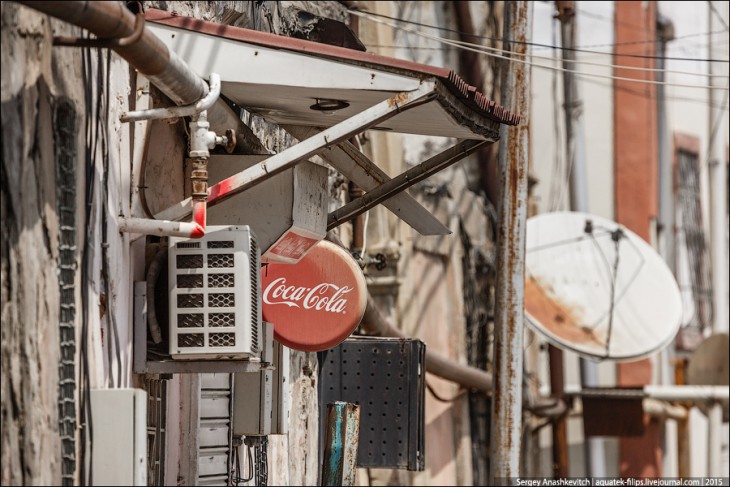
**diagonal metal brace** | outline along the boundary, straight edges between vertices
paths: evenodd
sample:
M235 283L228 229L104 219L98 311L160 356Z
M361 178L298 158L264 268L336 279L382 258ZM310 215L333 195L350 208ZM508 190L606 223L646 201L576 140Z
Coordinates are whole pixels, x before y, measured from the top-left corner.
M407 110L435 97L435 80L429 79L422 82L418 89L397 94L285 150L264 160L260 163L236 174L210 187L208 191L208 207L211 207L266 180L271 177L294 166L298 163L317 154L331 144L337 144L396 115L395 101L399 103L400 111ZM155 219L180 220L189 216L192 210L191 197L155 215Z
M466 140L430 158L418 165L404 172L361 197L345 205L328 215L328 231L376 206L396 194L461 160L475 151L480 147L491 142L484 140Z
M366 191L373 190L391 179L386 173L352 144L346 141L319 155L324 160L359 187ZM447 235L451 231L411 196L407 193L401 192L384 201L383 205L399 218L407 223L422 235ZM283 126L289 133L299 140L305 139L319 132L316 128L301 126Z

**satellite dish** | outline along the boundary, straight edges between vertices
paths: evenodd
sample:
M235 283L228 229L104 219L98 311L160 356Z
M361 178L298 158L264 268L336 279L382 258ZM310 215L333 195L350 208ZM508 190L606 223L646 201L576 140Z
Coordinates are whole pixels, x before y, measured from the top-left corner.
M573 212L545 213L528 219L526 235L525 311L528 324L558 347L597 360L634 360L648 355L664 347L675 337L681 322L681 295L673 275L661 257L640 237L613 221L592 214Z

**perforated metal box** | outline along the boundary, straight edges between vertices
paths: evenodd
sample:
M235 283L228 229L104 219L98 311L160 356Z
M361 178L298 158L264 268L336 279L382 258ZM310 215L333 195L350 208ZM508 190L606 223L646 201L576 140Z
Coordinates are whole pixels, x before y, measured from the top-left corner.
M424 443L425 345L421 340L407 339L364 337L352 337L320 355L320 418L326 418L326 405L337 400L361 405L357 467L396 468L412 470L424 470ZM324 438L324 424L321 420L321 438Z
M175 359L244 359L258 356L261 325L260 288L260 253L254 235L248 226L209 226L205 237L197 239L171 237L169 241L170 355Z

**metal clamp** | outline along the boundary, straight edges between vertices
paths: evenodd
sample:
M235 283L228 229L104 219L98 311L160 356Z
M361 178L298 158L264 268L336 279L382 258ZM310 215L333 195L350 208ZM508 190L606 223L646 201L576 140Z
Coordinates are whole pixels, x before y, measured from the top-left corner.
M127 37L115 38L94 38L96 39L59 36L53 36L53 45L57 46L80 47L98 47L105 48L126 47L138 42L141 38L144 31L145 19L143 12L135 15L135 24L133 33Z

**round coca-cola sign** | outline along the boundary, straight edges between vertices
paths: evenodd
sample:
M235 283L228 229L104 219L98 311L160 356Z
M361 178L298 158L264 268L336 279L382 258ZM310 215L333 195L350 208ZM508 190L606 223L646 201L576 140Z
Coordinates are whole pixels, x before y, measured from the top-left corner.
M361 269L347 251L329 241L321 241L296 264L269 263L262 268L263 307L262 312L264 320L273 324L275 339L293 349L305 351L319 351L334 347L350 335L361 321L367 302L366 284Z

